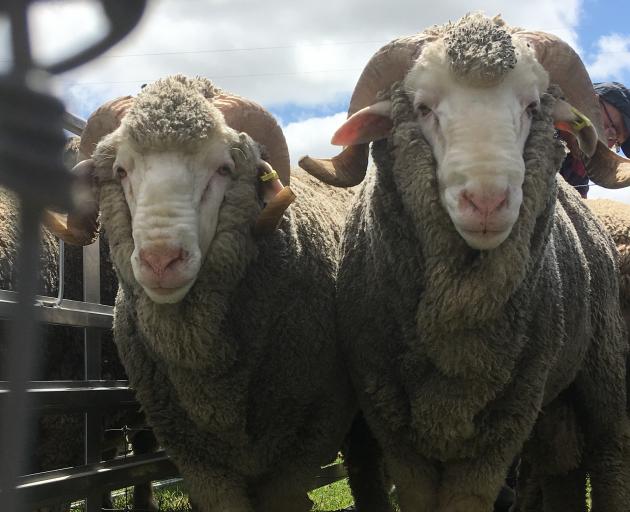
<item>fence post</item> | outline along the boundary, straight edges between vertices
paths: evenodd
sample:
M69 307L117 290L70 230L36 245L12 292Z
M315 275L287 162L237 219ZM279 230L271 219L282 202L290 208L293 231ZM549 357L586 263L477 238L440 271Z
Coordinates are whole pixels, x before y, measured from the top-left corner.
M83 249L83 268L84 302L100 303L100 239ZM101 462L101 446L103 434L103 414L99 411L87 411L85 415L85 464ZM84 331L84 344L85 380L98 380L102 379L101 364L101 329L87 326ZM102 505L102 493L96 492L86 497L86 512L100 512Z

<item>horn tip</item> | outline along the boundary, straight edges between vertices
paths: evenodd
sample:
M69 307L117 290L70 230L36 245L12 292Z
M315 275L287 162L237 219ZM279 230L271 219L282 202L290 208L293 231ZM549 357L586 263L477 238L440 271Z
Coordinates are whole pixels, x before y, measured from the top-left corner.
M300 167L312 176L322 182L335 187L346 188L358 185L362 180L363 176L357 179L352 176L347 176L345 172L340 173L334 159L321 159L313 158L307 155L301 158L298 163Z

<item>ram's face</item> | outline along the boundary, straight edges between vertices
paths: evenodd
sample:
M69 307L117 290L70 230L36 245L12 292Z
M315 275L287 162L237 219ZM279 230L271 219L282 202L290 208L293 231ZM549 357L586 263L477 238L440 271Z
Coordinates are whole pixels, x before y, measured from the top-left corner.
M131 258L132 267L135 278L153 301L160 303L175 303L182 299L194 283L211 242L215 234L220 210L226 191L230 185L234 171L234 162L230 155L230 146L223 137L216 136L193 151L140 151L128 142L120 142L112 168L115 178L120 180L131 216L134 248Z
M460 77L454 77L450 70L440 66L437 72L431 61L431 54L417 63L407 76L404 84L412 99L422 131L431 146L436 160L440 199L457 230L470 246L479 249L494 249L507 238L519 214L525 170L523 156L524 146L529 134L533 115L548 84L547 74L537 62L529 49L522 45L517 65L497 83L472 85ZM443 55L433 56L444 60Z

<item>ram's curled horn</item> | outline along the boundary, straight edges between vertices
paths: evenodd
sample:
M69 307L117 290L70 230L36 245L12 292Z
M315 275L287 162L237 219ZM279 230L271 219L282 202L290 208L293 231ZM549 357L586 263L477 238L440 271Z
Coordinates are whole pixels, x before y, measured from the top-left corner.
M76 177L73 186L73 196L75 200L75 210L68 214L62 214L46 210L43 217L43 224L50 232L65 242L74 245L84 246L92 243L96 240L98 231L98 223L99 205L94 193L93 177L94 173L94 163L92 159L86 159L75 165L71 172Z
M365 175L368 163L369 149L369 143L345 147L340 154L330 159L318 159L307 156L302 157L299 162L299 166L318 179L330 185L338 187L350 187L359 184L363 179Z
M348 112L348 118L357 111L374 103L379 92L386 89L395 82L402 80L420 54L425 43L434 40L436 36L425 34L419 34L395 40L380 49L368 62L355 87ZM367 168L369 143L346 147L339 155L330 159L317 159L306 156L300 160L299 165L308 172L322 181L331 185L341 187L350 187L358 184L363 180Z
M627 159L610 150L605 143L599 140L595 154L589 159L586 165L588 175L591 180L596 183L607 188L622 188L630 185L630 160Z
M81 136L80 153L87 157L91 157L97 144L101 138L117 129L126 114L133 104L134 98L130 96L124 96L105 103L100 107L89 117L85 128Z
M71 147L67 147L64 159L69 162L73 160L78 162L71 171L75 178L74 186L75 210L67 214L45 211L43 219L44 226L52 233L66 243L83 246L93 243L96 239L98 231L98 220L99 209L93 179L95 168L91 157L97 144L103 136L109 134L119 126L122 119L133 103L133 98L129 96L124 96L106 103L94 112L90 117L83 132L78 148L74 142Z
M601 138L603 134L600 110L590 78L581 59L571 46L556 36L544 32L519 30L513 33L511 37L520 39L529 44L535 52L537 61L548 71L550 84L557 84L561 89L567 101L591 120Z
M221 111L228 126L239 132L244 132L266 149L268 161L278 174L283 185L290 185L290 164L288 148L282 130L273 116L261 106L254 102L238 96L221 93L211 99L213 105Z
M529 42L536 52L537 59L550 75L550 82L560 86L568 102L588 117L594 125L599 137L595 152L586 163L587 174L596 184L609 188L622 188L630 185L630 160L621 157L607 147L602 121L601 112L598 99L589 76L580 58L574 50L565 42L553 35L541 32L517 31L512 36L524 39Z
M91 157L96 146L102 137L114 131L119 125L133 103L133 99L130 95L115 99L104 104L95 111L89 118L81 137L78 154L79 160L83 160L74 167L72 171L76 178L75 185L76 191L75 195L77 206L75 210L66 215L50 212L45 213L43 223L55 235L65 242L75 245L87 245L95 241L98 233L98 219L99 209L93 179L95 168Z

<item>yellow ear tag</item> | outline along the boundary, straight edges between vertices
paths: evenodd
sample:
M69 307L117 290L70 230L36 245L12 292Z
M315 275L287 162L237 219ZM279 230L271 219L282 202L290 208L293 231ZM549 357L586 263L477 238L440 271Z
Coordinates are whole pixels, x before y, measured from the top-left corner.
M261 182L266 182L272 180L278 179L279 178L278 173L274 170L272 169L267 172L261 175L260 176L259 178Z
M285 211L295 199L295 195L288 186L285 188L279 178L278 174L268 163L263 161L260 165L263 171L258 178L262 184L261 187L262 199L264 203L264 207L255 225L254 230L255 235L267 235L276 230Z
M579 132L583 129L587 127L592 125L591 121L583 114L578 110L575 107L571 106L572 113L576 116L577 120L571 121L571 126L575 132Z

